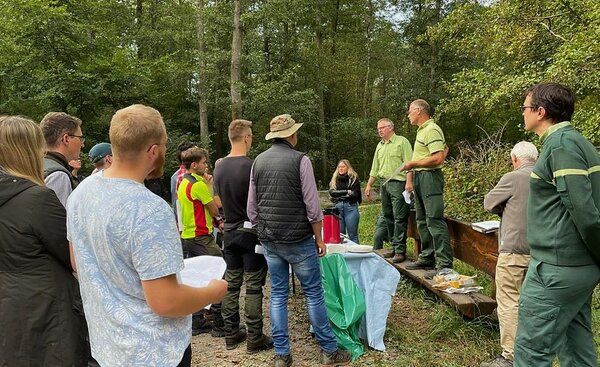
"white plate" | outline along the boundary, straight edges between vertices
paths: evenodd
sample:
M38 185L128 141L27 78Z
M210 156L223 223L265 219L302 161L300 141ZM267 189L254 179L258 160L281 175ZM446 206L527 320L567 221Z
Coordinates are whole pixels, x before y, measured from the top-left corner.
M347 246L348 250L348 252L363 253L370 252L374 249L373 248L372 246L364 245L350 245L352 246Z

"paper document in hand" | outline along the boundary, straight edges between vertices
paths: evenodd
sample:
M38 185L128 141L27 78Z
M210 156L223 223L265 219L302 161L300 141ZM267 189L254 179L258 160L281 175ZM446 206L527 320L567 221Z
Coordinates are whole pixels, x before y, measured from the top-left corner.
M179 283L182 284L194 287L205 287L213 279L222 279L226 269L226 264L223 258L214 256L196 256L198 257L189 258L184 260L185 267L179 274Z
M411 201L410 192L409 192L406 190L404 190L403 192L403 196L405 201L409 206L411 203Z
M473 223L471 225L473 229L479 232L484 233L489 233L498 230L501 222L494 220L490 221L485 221Z

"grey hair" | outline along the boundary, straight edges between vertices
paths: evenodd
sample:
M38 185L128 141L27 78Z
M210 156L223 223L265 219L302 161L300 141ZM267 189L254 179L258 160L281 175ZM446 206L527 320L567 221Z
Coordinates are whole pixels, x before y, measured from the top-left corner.
M418 100L414 100L411 104L413 106L419 108L429 116L431 116L431 108L428 102L423 99L416 99Z
M384 122L389 124L393 130L394 126L394 124L392 120L388 118L382 118L378 120L378 124L380 122Z
M515 144L510 153L511 157L517 158L523 161L532 162L532 163L536 161L538 157L538 151L534 144L524 141L522 141Z

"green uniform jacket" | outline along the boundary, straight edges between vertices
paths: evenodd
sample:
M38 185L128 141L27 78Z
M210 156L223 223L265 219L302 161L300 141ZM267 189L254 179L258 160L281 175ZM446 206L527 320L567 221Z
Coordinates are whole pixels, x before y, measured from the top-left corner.
M531 175L528 208L528 241L530 245L531 255L534 259L559 266L578 266L596 263L600 265L600 156L594 146L567 122L562 122L551 127L542 135L543 148Z

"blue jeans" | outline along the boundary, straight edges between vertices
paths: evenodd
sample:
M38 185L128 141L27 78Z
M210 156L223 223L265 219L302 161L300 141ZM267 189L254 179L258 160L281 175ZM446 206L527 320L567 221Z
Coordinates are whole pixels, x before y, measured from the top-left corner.
M336 338L330 325L324 300L320 269L315 240L311 237L298 243L286 244L262 242L270 274L271 293L270 306L270 314L275 353L277 355L290 355L290 347L288 325L289 266L291 265L300 283L304 293L308 310L309 320L321 349L327 353L334 352L337 348Z
M351 204L347 202L342 201L337 203L336 203L335 207L339 210L341 222L341 227L340 229L342 234L347 233L351 241L352 241L358 244L359 243L358 234L358 227L360 216L357 203Z

